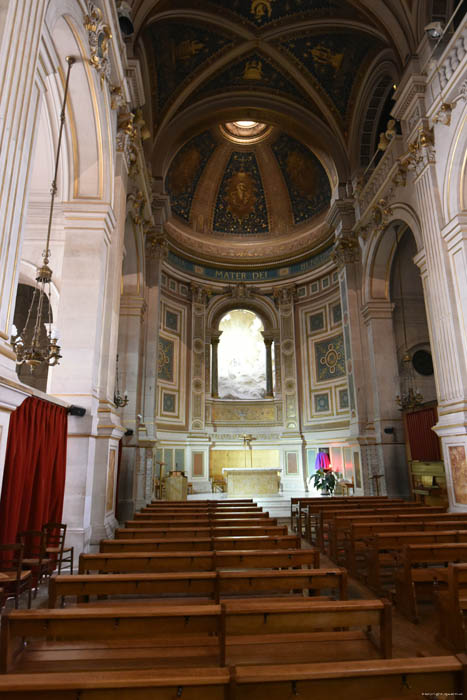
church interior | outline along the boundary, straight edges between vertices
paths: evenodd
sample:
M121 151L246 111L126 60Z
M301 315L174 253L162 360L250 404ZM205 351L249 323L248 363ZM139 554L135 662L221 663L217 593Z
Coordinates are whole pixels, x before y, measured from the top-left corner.
M250 700L258 698L412 698L467 694L467 1L453 0L0 0L0 698Z

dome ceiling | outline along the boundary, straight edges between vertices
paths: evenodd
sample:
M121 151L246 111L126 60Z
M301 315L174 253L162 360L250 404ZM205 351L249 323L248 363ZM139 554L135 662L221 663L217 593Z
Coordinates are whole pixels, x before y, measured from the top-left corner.
M151 128L152 141L148 151L154 177L170 195L172 216L166 228L179 248L200 251L219 260L247 257L263 260L295 251L298 256L321 244L330 234L324 222L331 195L349 180L358 162L362 128L376 84L385 85L372 109L377 121L403 63L415 49L423 22L420 0L402 0L399 4L362 0L153 0L131 0L136 31L135 51L143 63L148 98L144 117ZM251 145L229 141L219 125L247 119L267 124L268 136Z
M166 190L170 195L172 213L175 219L197 230L215 236L275 236L290 232L297 226L311 226L314 219L327 209L331 195L331 187L323 165L309 148L284 132L272 128L258 143L240 145L224 136L225 127L206 131L191 139L178 153L170 166L166 180Z

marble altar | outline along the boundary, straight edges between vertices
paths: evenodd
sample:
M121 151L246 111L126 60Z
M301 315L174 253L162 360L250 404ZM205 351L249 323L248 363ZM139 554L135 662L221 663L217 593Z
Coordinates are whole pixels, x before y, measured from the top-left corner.
M234 468L224 467L222 472L227 482L227 492L228 496L240 495L251 496L255 496L277 494L279 490L280 478L278 468Z

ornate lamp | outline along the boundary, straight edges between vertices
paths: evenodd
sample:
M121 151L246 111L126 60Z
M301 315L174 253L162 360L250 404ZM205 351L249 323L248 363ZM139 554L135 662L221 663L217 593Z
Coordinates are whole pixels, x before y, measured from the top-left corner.
M52 271L49 266L50 254L49 248L55 198L57 191L57 182L58 168L65 117L65 113L71 67L75 62L75 58L67 55L66 60L68 64L63 102L60 117L60 124L54 174L51 186L51 198L46 243L43 255L42 265L38 269L36 278L37 286L34 290L24 327L19 333L14 325L10 341L16 356L16 365L27 364L30 368L31 372L40 365L56 366L61 358L57 332L53 327L51 311L51 287ZM46 331L44 340L43 327Z
M123 397L120 393L119 388L119 382L118 359L118 353L116 359L116 379L114 395L114 403L117 408L121 408L126 406L129 401L127 392L125 391Z

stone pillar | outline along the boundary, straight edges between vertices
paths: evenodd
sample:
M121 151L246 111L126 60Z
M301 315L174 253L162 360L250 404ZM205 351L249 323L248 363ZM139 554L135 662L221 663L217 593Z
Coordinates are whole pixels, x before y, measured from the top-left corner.
M118 415L109 398L112 389L102 376L102 344L105 333L104 323L107 313L106 304L116 305L110 277L114 272L109 263L112 253L112 241L118 247L113 209L92 202L80 203L64 212L64 243L60 299L57 321L61 334L62 359L60 364L51 370L50 382L51 392L66 401L86 408L85 418L70 417L67 458L67 470L63 517L68 526L67 537L78 552L87 549L91 541L110 534L115 523L114 512L118 442L123 432Z
M223 331L217 331L213 330L211 333L211 346L212 350L211 357L211 394L213 398L218 398L218 348L220 337Z
M263 336L265 345L266 359L266 398L273 398L273 381L272 358L272 344L274 339L272 335L265 332L263 332Z
M295 286L280 287L274 290L275 301L279 311L279 321L281 350L284 428L281 438L283 465L283 473L282 480L285 490L296 488L304 488L305 483L302 457L303 453L302 445L303 439L300 431L295 343L294 309L295 291Z
M142 337L143 322L146 304L141 296L125 294L121 297L120 308L119 345L119 363L121 370L120 383L121 391L126 390L128 395L128 404L122 410L122 422L125 428L133 429L133 434L123 438L122 457L120 469L118 511L120 522L132 518L135 509L134 486L134 474L136 462L139 458L138 437L135 418L140 411L141 383Z
M367 365L365 360L368 356L367 334L365 330L361 313L362 303L362 274L360 248L357 237L354 231L355 223L354 201L350 199L334 201L328 216L328 222L335 229L336 241L333 253L333 257L338 267L343 330L350 413L350 437L360 443L362 458L362 474L364 493L371 493L370 475L383 469L383 465L375 464L371 458L375 453L371 450L375 441L374 430L368 430L369 417L372 413L372 398L373 392L369 386Z
M205 354L206 332L206 306L207 294L201 287L191 284L190 288L192 301L192 321L191 325L192 339L192 359L191 366L192 370L191 381L191 403L190 407L191 419L191 431L204 431L205 425L205 383L206 379Z
M367 391L372 391L373 399L373 418L375 437L375 443L369 447L375 454L378 463L371 465L375 471L368 475L369 479L374 474L384 474L384 478L380 480L380 493L395 497L408 497L410 489L405 450L404 432L401 414L397 407L396 396L399 391L399 373L393 325L393 304L385 300L376 300L368 303L362 311L368 334L369 361L366 371L371 381L365 384ZM394 433L385 433L384 429L390 427L394 429Z
M139 454L135 466L134 498L136 510L146 505L152 496L154 475L154 460L153 453L157 440L156 417L156 409L158 358L161 300L160 285L162 264L167 255L167 242L162 230L164 221L160 218L156 227L147 233L146 258L146 296L147 312L145 317L142 386L142 396L141 403L142 409L141 418L137 419L137 431Z
M37 63L44 18L48 0L0 0L0 171L1 175L0 204L0 310L0 485L3 480L3 471L10 413L19 406L29 393L22 388L15 371L15 357L9 342L14 311L18 280L22 230L27 209L30 167L30 154L33 150L35 129L39 115L42 81L37 79Z
M450 506L452 510L467 511L467 489L465 485L467 478L467 356L465 350L465 331L461 319L465 312L465 289L466 279L463 255L456 257L460 251L465 252L465 229L462 222L454 227L451 223L443 227L434 151L431 134L420 127L417 140L413 143L411 165L415 171L415 187L424 243L424 253L418 256L417 261L421 269L429 321L430 339L437 390L439 419L435 430L441 438L446 471Z

